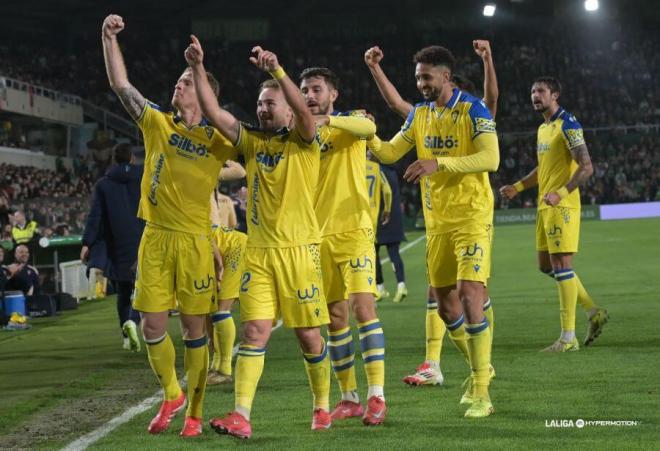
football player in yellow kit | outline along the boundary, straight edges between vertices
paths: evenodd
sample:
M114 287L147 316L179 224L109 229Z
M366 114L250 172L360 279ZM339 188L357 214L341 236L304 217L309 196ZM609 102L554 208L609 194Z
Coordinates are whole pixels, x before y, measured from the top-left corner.
M588 346L599 336L609 317L606 310L596 305L573 270L572 259L578 248L581 206L579 188L593 173L591 159L584 139L582 127L575 117L557 103L562 90L559 81L552 77L539 77L531 87L531 98L534 109L543 115L544 123L540 125L537 134L537 148L538 166L528 175L516 183L502 187L499 192L509 199L514 198L519 192L539 185L536 242L540 270L556 280L559 293L561 332L560 338L543 351L548 352L579 351L579 344L575 335L575 309L578 301L588 315L589 326L584 344Z
M414 386L443 384L444 380L440 367L442 344L447 327L438 314L438 304L429 285L429 290L426 311L426 357L424 362L418 366L414 373L403 378L404 383ZM368 49L365 53L364 59L380 91L390 108L405 119L413 110L413 106L402 98L395 87L386 76L380 64L384 56L383 52L378 46ZM492 58L492 53L489 41L483 40L473 40L473 46L475 53L483 60L484 74L484 101L494 118L497 110L497 102L499 95L496 75ZM475 88L471 81L457 74L452 74L452 83L465 92L473 93ZM494 329L494 315L491 301L489 296L484 305L484 312L489 322L492 337ZM495 376L491 367L491 377Z
M248 176L248 239L244 259L244 269L239 290L241 320L245 326L235 370L235 410L223 418L211 419L211 425L218 433L247 438L251 436L250 411L264 364L264 356L274 320L281 315L285 326L294 329L304 355L305 366L313 396L312 430L328 429L332 424L329 409L330 365L327 348L320 332L320 326L330 321L324 295L320 258L320 233L314 207L320 161L320 149L315 121L299 90L279 64L275 54L256 46L250 61L258 68L271 74L273 78L261 84L257 103L258 129L242 124L228 112L220 108L207 82L203 62L203 50L198 40L193 35L191 44L185 52L198 87L198 97L205 115L234 145L245 157Z
M455 62L452 53L441 46L429 46L415 54L417 87L426 100L415 106L398 134L388 142L381 142L376 136L371 148L378 159L386 163L395 162L415 146L419 159L408 167L403 178L410 182L421 183L427 238L427 268L434 299L438 300L440 315L446 323L451 338L466 358L471 368L470 384L461 402L471 405L465 413L465 418L478 418L489 416L493 411L488 388L490 382L491 330L483 310L487 297L486 286L490 273L492 233L493 199L487 172L495 171L499 164L499 147L493 119L484 102L454 87L450 81Z
M321 232L321 257L324 286L331 321L328 327L328 344L332 366L341 390L342 398L331 413L333 420L362 417L364 425L379 425L385 420L386 407L383 389L384 381L385 340L381 325L375 310L375 262L374 235L370 216L369 195L366 184L366 138L375 135L376 125L361 112L338 112L333 105L339 94L339 78L328 68L316 67L305 69L300 76L300 88L307 105L321 126L319 132L321 147L321 165L315 203L316 214ZM354 368L355 352L349 321L349 307L356 319L368 388L366 412L362 407L358 393Z
M216 278L221 274L214 271L214 249L211 236L209 199L223 163L235 154L232 144L205 121L197 97L191 71L185 70L176 84L172 101L175 112L166 113L157 105L145 99L129 81L117 37L124 27L123 18L110 14L102 24L102 41L107 73L111 87L143 133L145 145L145 158L138 215L147 222L140 244L133 307L143 315L141 324L150 364L164 391L164 399L158 414L150 423L148 431L155 435L167 429L173 416L188 404L181 436L190 437L202 433L202 411L208 364L208 351L205 324L206 315L216 309ZM169 309L179 309L185 347L186 376L188 381L187 400L177 380L175 366L175 349L166 329ZM216 96L218 91L217 82L214 82ZM218 265L222 261L215 255Z

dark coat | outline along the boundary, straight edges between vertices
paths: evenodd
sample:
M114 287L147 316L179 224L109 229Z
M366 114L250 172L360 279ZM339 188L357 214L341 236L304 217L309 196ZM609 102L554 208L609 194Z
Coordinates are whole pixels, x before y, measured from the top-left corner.
M127 164L118 164L110 167L107 171L105 176L98 181L94 189L92 204L83 235L82 243L90 248L90 261L88 266L103 269L105 276L112 280L133 280L138 248L144 227L144 221L136 217L140 199L140 188L144 166Z
M381 164L381 170L385 175L392 189L392 205L389 222L384 227L379 221L377 232L377 236L376 243L381 244L399 243L406 240L403 229L403 220L401 208L401 199L398 181L398 175L395 169L391 166ZM381 212L382 210L382 199L381 201Z

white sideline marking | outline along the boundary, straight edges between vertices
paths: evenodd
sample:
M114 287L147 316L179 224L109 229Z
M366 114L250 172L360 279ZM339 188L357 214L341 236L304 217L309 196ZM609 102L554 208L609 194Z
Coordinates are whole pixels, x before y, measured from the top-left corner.
M72 442L62 449L62 451L82 451L102 438L106 436L111 432L120 426L128 422L136 416L148 410L163 400L163 391L159 390L156 394L127 409L119 415L113 418L98 428ZM273 327L273 331L278 329L283 325L281 320ZM185 391L186 382L185 378L180 381L181 386ZM238 345L235 345L233 354L235 355L238 350Z
M423 233L421 236L409 243L402 247L399 252L402 253L414 246L427 237ZM390 261L390 257L386 257L380 261L382 265Z
M107 435L118 427L128 422L136 416L148 410L155 405L162 401L162 390L159 390L156 394L127 409L119 415L113 418L95 430L77 439L62 449L62 451L81 451L85 449ZM402 247L399 253L403 253L425 239L425 234ZM277 324L273 327L273 331L278 329L283 325L280 319ZM233 355L236 355L239 346L238 344L233 347ZM380 262L384 264L391 260L387 257ZM183 389L185 386L185 380L180 381Z

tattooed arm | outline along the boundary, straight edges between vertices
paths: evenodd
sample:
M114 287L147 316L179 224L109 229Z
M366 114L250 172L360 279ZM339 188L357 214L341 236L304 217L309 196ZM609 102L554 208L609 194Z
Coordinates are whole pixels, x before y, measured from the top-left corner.
M569 181L566 186L569 193L586 182L593 173L593 168L590 156L586 144L582 144L570 150L572 157L578 164L578 168Z
M135 120L139 118L146 103L145 99L139 91L131 85L128 79L127 73L122 54L117 41L117 34L123 30L124 26L123 20L120 16L114 15L108 15L103 23L102 30L102 38L104 58L108 79L111 87L118 96L124 107L131 117Z
M545 194L544 201L549 205L554 206L558 205L561 199L583 184L593 174L593 168L590 156L586 144L583 143L570 149L573 160L577 162L578 166L577 169L565 187L560 188L557 192L552 192Z

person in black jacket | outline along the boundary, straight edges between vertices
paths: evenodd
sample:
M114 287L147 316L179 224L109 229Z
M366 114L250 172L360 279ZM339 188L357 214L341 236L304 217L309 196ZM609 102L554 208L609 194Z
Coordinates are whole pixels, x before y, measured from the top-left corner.
M382 267L380 263L379 252L381 244L386 246L389 257L394 269L397 281L397 290L393 300L395 302L401 302L407 295L407 289L405 283L404 265L399 252L399 246L401 242L406 240L403 229L403 223L401 207L401 199L397 171L390 165L381 164L381 170L386 176L392 190L392 206L389 221L384 225L379 222L376 237L376 275L377 287L379 294L382 298L386 298L390 294L385 291L382 271Z
M140 348L140 342L137 333L137 325L140 320L139 313L131 308L131 296L133 291L138 248L144 227L144 221L136 217L140 198L140 186L144 167L134 164L134 158L129 144L117 144L113 150L114 164L97 183L94 189L92 203L83 234L82 243L81 260L87 261L104 270L104 274L113 284L117 293L117 310L124 339L124 348L137 352Z

